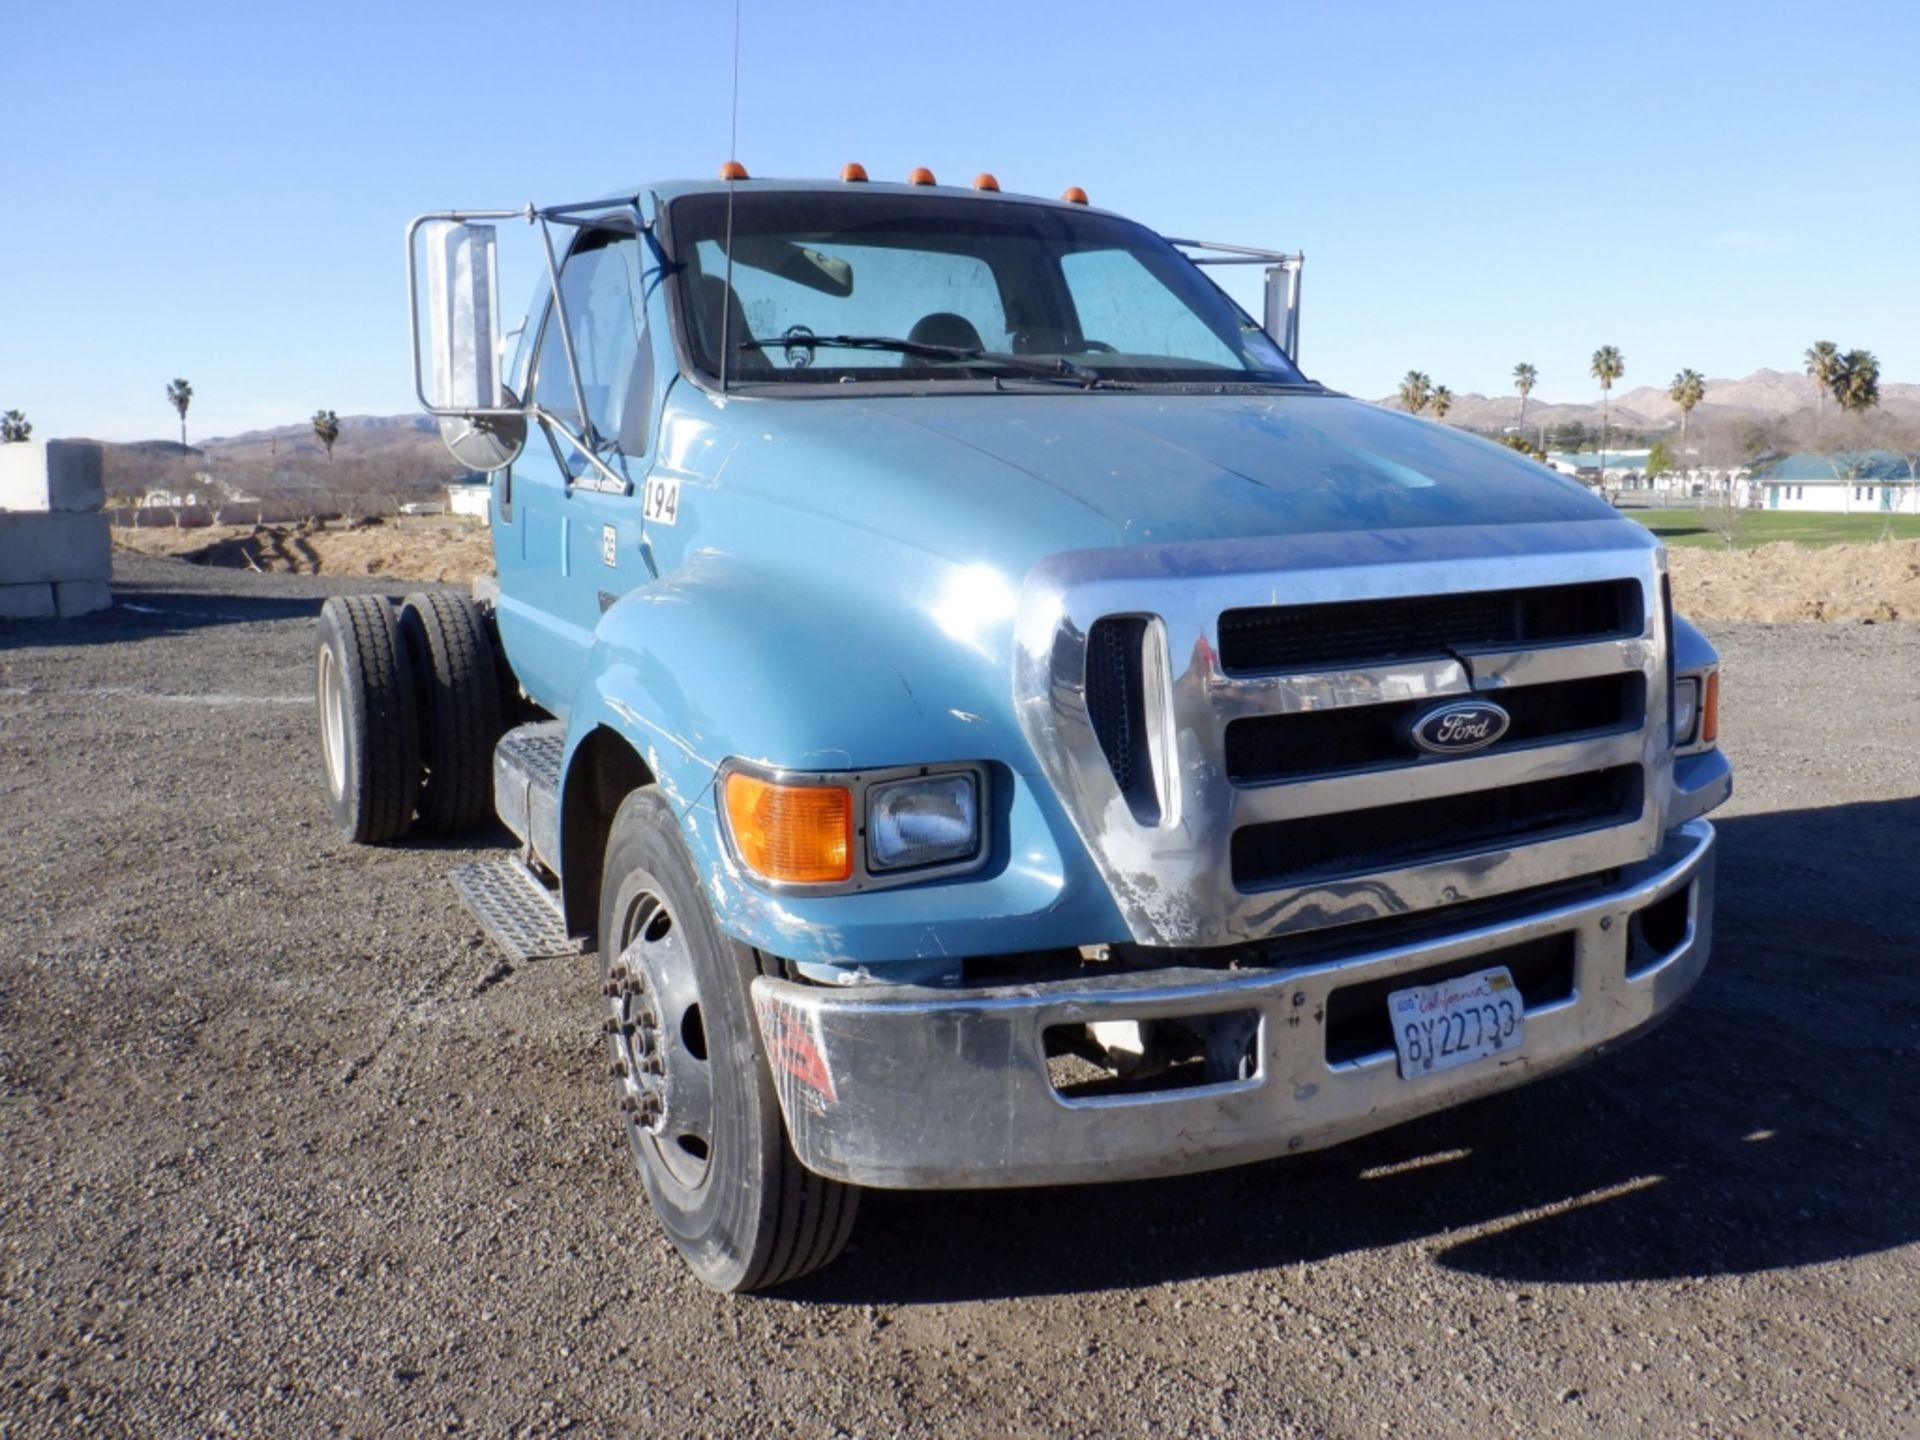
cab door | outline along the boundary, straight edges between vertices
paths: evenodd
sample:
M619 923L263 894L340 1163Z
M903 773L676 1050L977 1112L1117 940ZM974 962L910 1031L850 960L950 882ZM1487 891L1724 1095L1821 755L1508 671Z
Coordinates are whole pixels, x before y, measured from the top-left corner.
M549 299L537 323L529 395L546 419L539 420L511 474L511 519L495 539L501 578L500 625L503 644L522 683L537 702L564 719L579 686L600 616L618 596L647 578L641 551L642 489L651 449L656 396L644 298L649 249L632 225L617 221L581 232L560 271L560 290L579 378L577 391L560 332L560 310ZM620 494L567 436L585 442L614 474L625 478L630 493Z

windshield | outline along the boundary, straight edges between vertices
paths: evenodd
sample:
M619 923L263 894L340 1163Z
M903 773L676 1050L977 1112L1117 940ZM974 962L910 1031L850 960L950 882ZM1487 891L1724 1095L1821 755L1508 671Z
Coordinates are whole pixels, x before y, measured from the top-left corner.
M1021 202L892 192L758 190L743 184L733 200L731 295L727 283L728 196L715 192L681 197L668 208L689 351L698 370L717 378L723 346L729 384L1011 381L1099 384L1306 384L1272 339L1169 244L1141 226L1108 215Z

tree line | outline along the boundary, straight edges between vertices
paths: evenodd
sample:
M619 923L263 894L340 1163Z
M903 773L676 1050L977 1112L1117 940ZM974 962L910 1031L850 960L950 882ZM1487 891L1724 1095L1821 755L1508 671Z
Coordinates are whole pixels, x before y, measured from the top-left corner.
M1804 371L1815 382L1818 413L1823 416L1829 398L1846 415L1861 416L1879 406L1880 364L1871 351L1857 348L1843 351L1834 342L1822 340L1809 347L1804 354ZM1611 389L1626 373L1625 359L1619 347L1609 344L1598 347L1591 355L1589 373L1598 384L1602 403L1602 424L1597 432L1576 421L1552 427L1549 443L1557 449L1579 451L1596 441L1603 471L1614 435L1611 429ZM1402 408L1417 416L1429 411L1443 422L1455 399L1445 385L1435 385L1427 373L1410 369L1399 384L1398 398ZM1686 367L1675 374L1666 392L1680 412L1680 454L1690 455L1691 413L1707 398L1707 381L1700 371ZM1512 370L1513 385L1520 399L1518 427L1524 430L1527 404L1539 378L1535 364L1520 361Z

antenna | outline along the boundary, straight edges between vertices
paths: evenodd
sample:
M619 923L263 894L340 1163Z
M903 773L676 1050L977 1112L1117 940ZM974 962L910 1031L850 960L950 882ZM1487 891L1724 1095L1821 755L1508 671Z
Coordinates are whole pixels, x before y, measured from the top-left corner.
M730 355L730 320L733 297L732 279L733 259L732 255L734 199L736 185L737 137L741 11L742 0L735 0L732 70L732 92L730 110L729 163L727 172L728 194L725 228L725 290L722 297L720 387L724 396L727 389L728 364Z

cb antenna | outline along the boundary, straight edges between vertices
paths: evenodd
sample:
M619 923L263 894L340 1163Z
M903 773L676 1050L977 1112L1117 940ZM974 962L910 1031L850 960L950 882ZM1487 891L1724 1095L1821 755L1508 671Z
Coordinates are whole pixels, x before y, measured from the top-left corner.
M730 111L729 159L725 169L728 188L725 227L725 290L722 297L722 311L720 373L720 387L723 395L727 392L730 351L730 321L734 295L732 284L734 195L740 168L737 162L737 135L741 17L741 0L735 0L732 66L732 89Z

